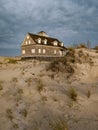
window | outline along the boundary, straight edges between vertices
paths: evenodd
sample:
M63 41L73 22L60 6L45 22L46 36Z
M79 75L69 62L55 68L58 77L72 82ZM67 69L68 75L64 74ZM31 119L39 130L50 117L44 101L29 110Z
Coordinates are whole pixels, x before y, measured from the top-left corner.
M27 39L29 39L29 36L27 36Z
M22 54L25 54L25 50L22 50Z
M29 44L31 44L31 41L29 39Z
M44 44L47 44L47 39L45 39L44 42Z
M62 56L62 51L59 51L60 56Z
M61 46L64 46L64 44L65 43L61 42Z
M57 46L57 41L54 41L54 46Z
M28 44L26 40L26 46Z
M55 55L57 53L55 49L54 52Z
M43 53L46 53L46 51L47 50L43 49Z
M41 43L41 39L39 37L38 42L39 43Z
M31 49L31 53L35 53L35 49Z
M41 49L38 49L38 53L41 53Z

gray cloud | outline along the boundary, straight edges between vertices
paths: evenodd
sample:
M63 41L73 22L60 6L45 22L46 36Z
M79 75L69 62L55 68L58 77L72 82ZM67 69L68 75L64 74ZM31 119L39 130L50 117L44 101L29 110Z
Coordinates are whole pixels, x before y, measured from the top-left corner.
M46 31L50 36L59 38L62 41L67 45L71 43L71 44L75 42L87 42L88 39L92 41L93 45L97 44L98 39L97 35L98 35L98 7L98 1L96 0L80 0L82 1L76 0L61 0L63 1L57 0L32 0L27 0L29 1L21 0L14 0L16 1L8 0L1 0L0 3L0 48L7 48L7 47L15 49L16 48L20 48L21 43L23 40L27 32L37 33L38 32L42 30Z

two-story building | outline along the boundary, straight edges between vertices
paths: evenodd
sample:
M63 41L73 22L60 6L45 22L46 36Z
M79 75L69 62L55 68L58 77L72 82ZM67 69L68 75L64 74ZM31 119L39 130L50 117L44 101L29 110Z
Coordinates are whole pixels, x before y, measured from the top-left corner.
M66 48L64 46L63 42L60 42L58 39L49 37L44 31L39 32L38 34L34 34L28 33L25 38L21 46L21 57L24 58L28 58L43 57L61 57L65 54Z

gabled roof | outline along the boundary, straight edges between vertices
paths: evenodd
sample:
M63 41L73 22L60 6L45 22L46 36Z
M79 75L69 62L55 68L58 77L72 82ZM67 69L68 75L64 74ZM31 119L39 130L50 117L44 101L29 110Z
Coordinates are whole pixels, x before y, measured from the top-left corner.
M59 42L58 43L59 48L60 47L62 47L61 44L61 43L58 39L44 36L34 34L28 33L29 36L30 34L30 36L34 41L36 44L40 44L38 42L38 38L42 39L41 40L41 44L45 45L44 44L44 40L47 39L47 45L54 46L53 43L55 41ZM65 48L64 45L63 47Z

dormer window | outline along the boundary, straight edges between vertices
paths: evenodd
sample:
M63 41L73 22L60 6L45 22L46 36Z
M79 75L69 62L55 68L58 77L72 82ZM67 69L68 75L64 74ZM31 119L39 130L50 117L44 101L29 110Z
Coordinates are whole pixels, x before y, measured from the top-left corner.
M58 42L57 44L57 41L54 41L53 45L54 43L54 46L57 46Z
M41 43L41 38L38 38L38 43Z
M64 45L64 43L62 41L61 44L62 48Z
M44 42L45 46L47 43L47 39L45 39Z

